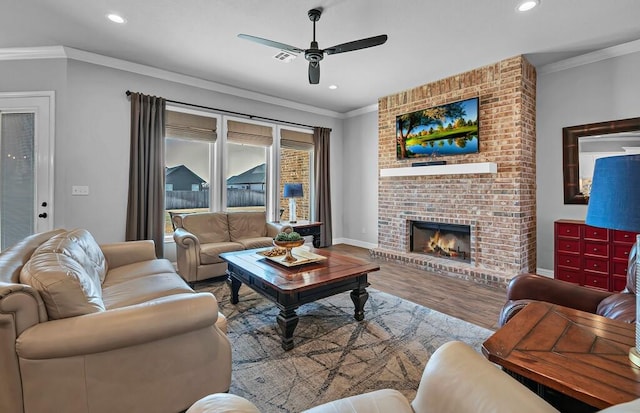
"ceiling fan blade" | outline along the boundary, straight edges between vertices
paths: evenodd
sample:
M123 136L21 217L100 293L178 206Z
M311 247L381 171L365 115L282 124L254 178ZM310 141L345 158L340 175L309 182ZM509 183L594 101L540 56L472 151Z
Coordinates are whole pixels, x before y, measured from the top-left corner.
M309 71L308 69L309 83L312 84L317 84L319 83L320 75L320 66L319 62L309 62Z
M324 52L329 55L334 54L342 53L367 48L384 44L387 40L388 36L386 35L381 35L345 43L328 48L324 49Z
M245 34L238 34L238 37L244 39L268 46L288 51L295 53L300 53L305 50L293 46L282 43Z

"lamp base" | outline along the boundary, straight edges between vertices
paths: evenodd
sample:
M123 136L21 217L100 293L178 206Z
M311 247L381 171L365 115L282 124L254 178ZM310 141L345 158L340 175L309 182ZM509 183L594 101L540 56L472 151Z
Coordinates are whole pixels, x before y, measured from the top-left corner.
M632 347L629 352L629 358L632 363L639 367L640 367L640 354L636 348L634 347Z

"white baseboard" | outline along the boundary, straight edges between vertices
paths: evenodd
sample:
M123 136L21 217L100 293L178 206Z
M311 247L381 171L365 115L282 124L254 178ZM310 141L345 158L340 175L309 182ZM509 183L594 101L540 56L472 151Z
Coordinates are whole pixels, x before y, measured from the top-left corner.
M359 247L368 249L377 248L377 244L352 239L344 238L337 238L333 240L332 241L333 244L345 244Z
M537 274L545 276L550 278L554 278L554 271L552 270L541 268L537 268L536 271Z

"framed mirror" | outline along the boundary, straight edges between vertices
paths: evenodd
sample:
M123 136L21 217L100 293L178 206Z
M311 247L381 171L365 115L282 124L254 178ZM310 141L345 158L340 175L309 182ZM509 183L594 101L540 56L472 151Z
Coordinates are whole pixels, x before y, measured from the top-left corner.
M574 126L563 128L563 164L564 204L587 204L595 160L600 157L640 153L640 117Z

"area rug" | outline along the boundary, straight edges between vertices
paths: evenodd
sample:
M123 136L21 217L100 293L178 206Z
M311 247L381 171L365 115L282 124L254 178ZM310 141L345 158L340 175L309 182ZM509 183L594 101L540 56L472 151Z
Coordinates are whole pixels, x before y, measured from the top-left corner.
M232 345L233 370L230 393L242 396L253 402L264 413L298 412L329 401L378 389L389 388L400 390L410 401L414 397L425 365L431 354L441 345L454 339L468 343L479 351L481 343L491 335L492 331L382 292L369 288L370 297L365 306L365 319L359 323L353 318L354 306L347 292L300 307L297 312L300 319L294 334L294 350L283 351L277 328L276 317L279 311L274 304L243 285L240 291L240 302L236 305L230 304L230 292L226 283L220 282L197 288L201 291L211 291L218 299L221 311L228 319L228 336Z

